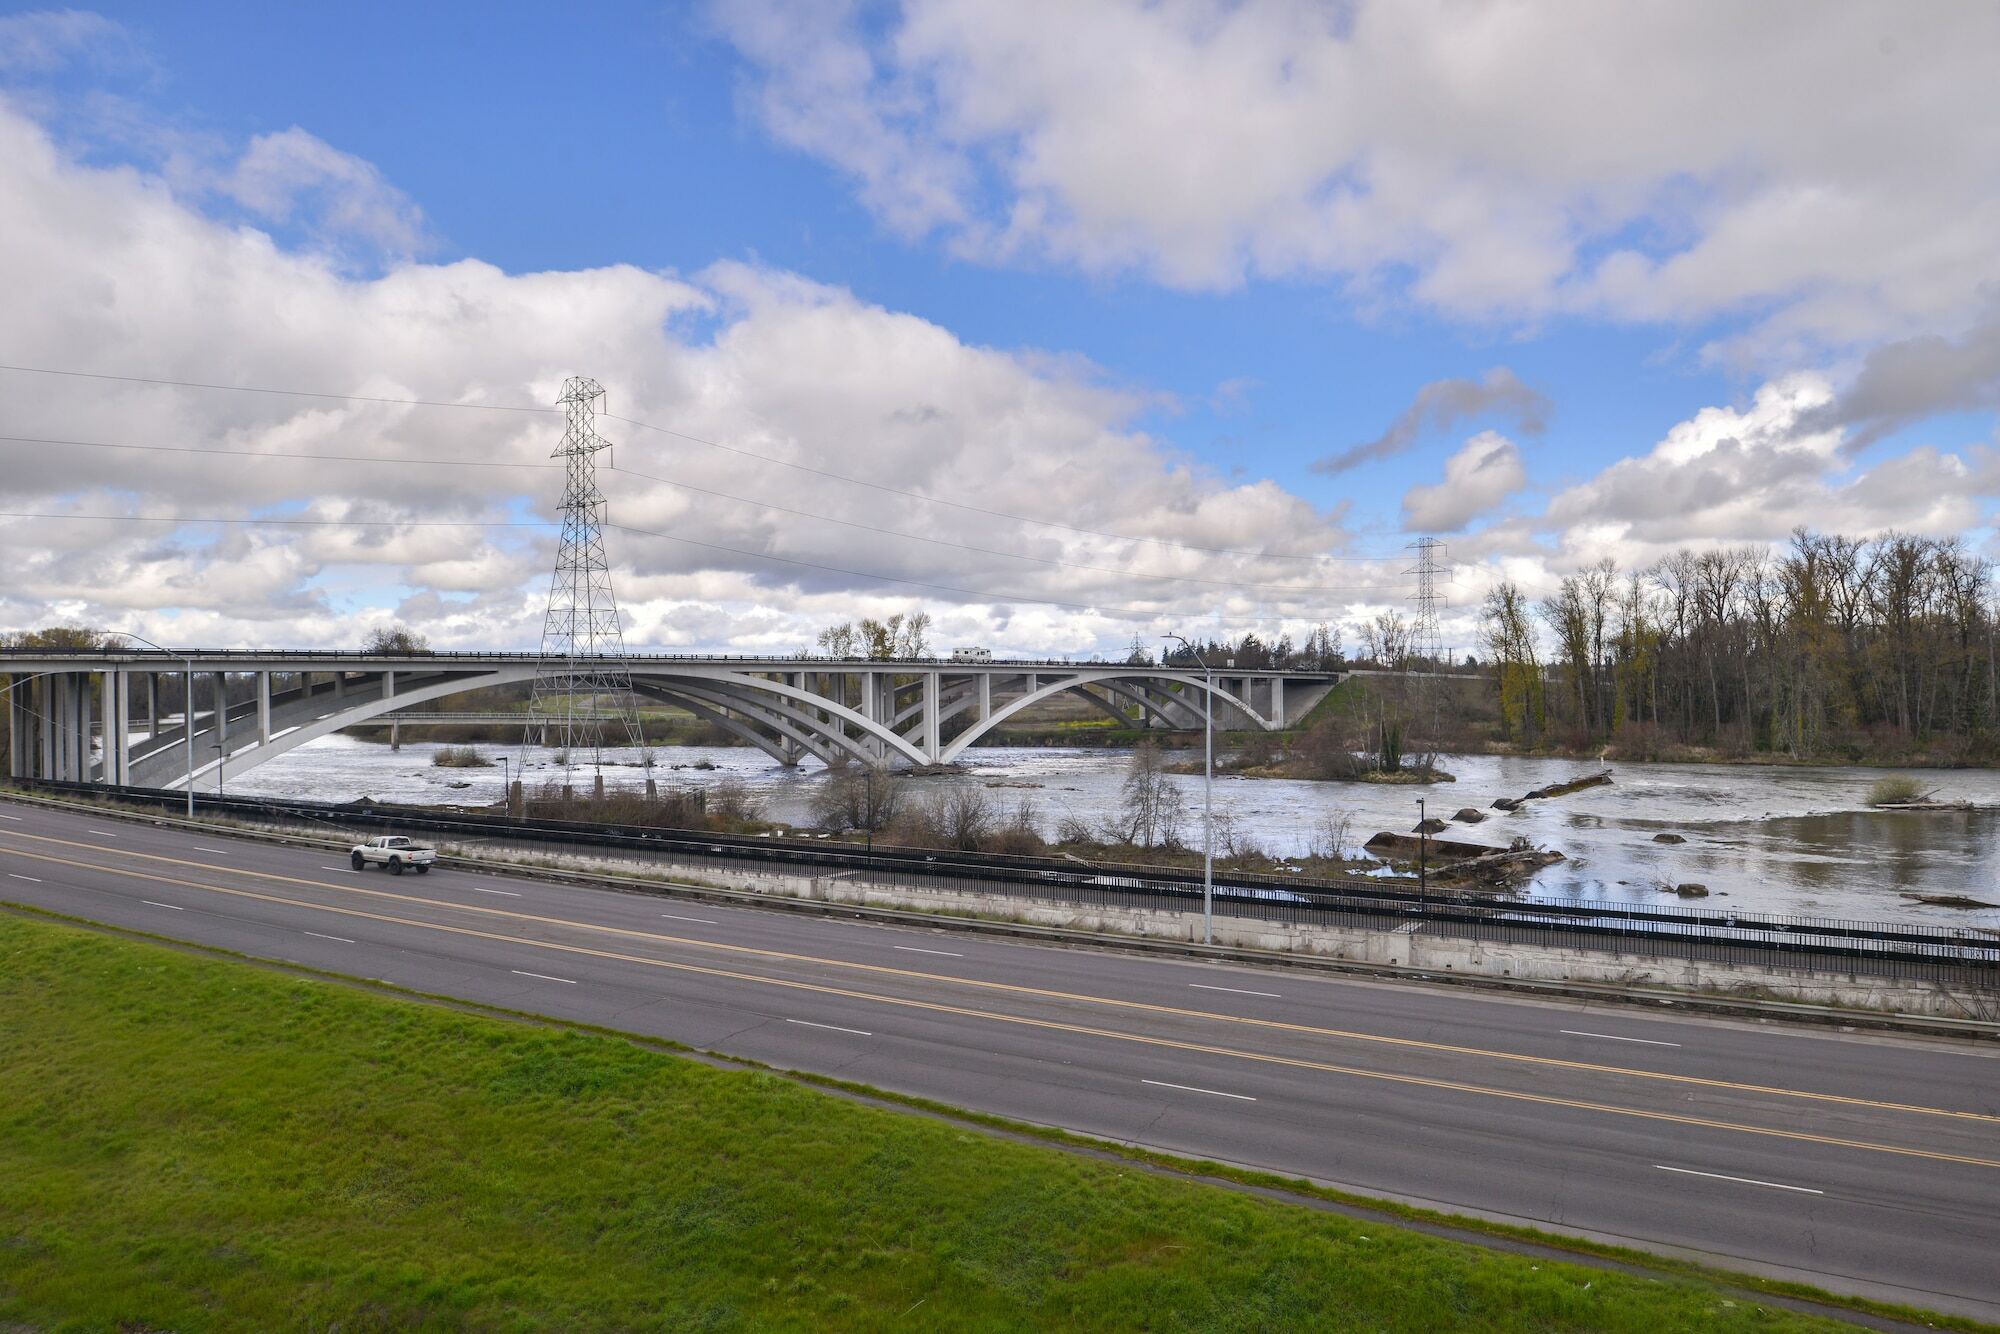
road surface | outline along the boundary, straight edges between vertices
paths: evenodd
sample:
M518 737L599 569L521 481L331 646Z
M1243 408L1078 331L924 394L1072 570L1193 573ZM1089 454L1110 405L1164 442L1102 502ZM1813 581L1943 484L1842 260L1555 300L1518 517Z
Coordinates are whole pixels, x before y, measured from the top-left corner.
M441 869L424 876L351 871L343 855L0 801L0 900L468 1000L617 1028L1037 1123L1326 1182L1354 1191L1567 1231L1985 1319L2000 1320L2000 1050L1961 1041L1851 1034L1262 968L1128 956Z

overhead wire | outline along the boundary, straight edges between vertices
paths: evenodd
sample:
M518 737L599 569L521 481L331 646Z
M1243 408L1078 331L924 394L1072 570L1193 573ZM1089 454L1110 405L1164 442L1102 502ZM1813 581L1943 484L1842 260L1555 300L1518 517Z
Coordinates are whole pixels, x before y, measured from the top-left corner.
M0 371L173 387L406 406L438 407L545 414L557 414L561 409L537 405L515 405L348 394L254 386L224 384L6 364L0 364Z
M780 505L615 465L607 470L683 490L777 512L903 539L982 554L1131 578L1287 593L1339 593L1367 591L1371 585L1277 585L1202 578L1198 576L1157 574L1008 551L880 526Z
M1198 545L1165 538L1114 533L954 501L779 458L612 413L604 413L606 418L763 462L919 501L1016 522L1048 527L1079 534L1133 543L1150 543L1204 554L1270 559L1388 562L1402 557L1352 556L1320 553L1279 553Z
M973 597L986 602L1021 603L1148 620L1172 618L1190 621L1214 620L1219 622L1263 624L1283 616L1246 617L1206 613L1191 616L1168 609L1158 610L1068 602L1041 596L1007 594L866 571L714 543L647 528L623 524L607 519L605 527L635 535L646 536L749 558L774 562L853 577L900 584Z
M553 463L468 459L445 459L402 456L336 454L148 444L143 445L29 436L0 435L0 443L38 444L78 448L293 460L484 468L559 469L562 465Z
M901 539L999 557L1136 579L1288 594L1368 592L1372 585L1307 585L1273 584L1145 572L1010 551L925 535L777 504L611 464L607 470L651 482L754 507ZM300 461L550 470L563 465L548 463L453 459L384 455L367 455L133 444L32 436L0 435L0 443L37 444L81 448Z
M961 511L1108 540L1247 559L1334 560L1382 563L1399 558L1306 553L1280 553L1198 545L1164 538L1115 533L968 504L786 460L623 415L603 413L610 420L816 476ZM1133 578L1292 595L1370 591L1366 585L1277 585L1143 572L1024 554L918 534L756 500L615 465L609 470L751 506L894 537L994 556ZM761 552L613 522L611 528L743 557L1001 602L1015 602L1150 618L1175 613L1080 603L949 585ZM1 371L196 389L394 405L505 411L553 415L560 410L551 407L335 393L0 364ZM45 437L4 435L0 442L186 454L416 465L545 469L561 465L546 463L267 451L160 445L139 445ZM55 514L6 511L0 517L16 518L316 527L548 528L548 522L307 519ZM1270 619L1230 617L1233 622Z
M777 457L642 420L606 412L607 419L781 467L922 502L1011 521L1130 543L1146 543L1203 554L1277 560L1387 562L1401 557L1272 552L1200 545L1157 536L1124 534L1063 523L955 501ZM556 414L559 408L349 394L133 376L6 364L0 364L0 371L94 379L151 385L397 405Z
M0 518L40 520L60 520L261 526L447 528L530 528L553 529L561 526L553 521L468 520L464 521L379 519L332 519L248 516L210 517L0 511Z
M759 560L879 582L894 583L962 595L993 603L1020 603L1149 620L1171 618L1192 622L1209 620L1234 624L1260 624L1285 619L1283 614L1260 616L1227 615L1215 612L1189 613L1166 609L1148 609L1070 602L1037 595L1011 593L931 582L874 571L860 570L697 539L606 519L605 527L619 531ZM0 518L258 526L462 528L557 528L551 521L461 521L271 518L257 517L194 517L0 511Z

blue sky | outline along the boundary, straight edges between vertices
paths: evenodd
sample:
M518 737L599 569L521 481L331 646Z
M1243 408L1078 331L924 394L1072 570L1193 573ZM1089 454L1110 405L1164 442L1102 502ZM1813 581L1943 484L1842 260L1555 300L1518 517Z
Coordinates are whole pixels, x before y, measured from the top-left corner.
M1266 480L1334 526L1346 551L1394 554L1416 533L1411 488L1437 485L1489 428L1512 480L1453 520L1469 596L1502 573L1544 582L1605 553L1638 566L1673 542L1675 516L1648 511L1646 471L1691 466L1687 454L1652 457L1677 426L1736 440L1769 387L1809 375L1844 433L1845 393L1879 350L1928 336L1971 347L1992 317L1994 247L1962 235L1995 201L1961 166L1992 163L1992 136L1959 127L1917 192L1834 108L1836 77L1879 59L1883 9L1833 5L1798 10L1826 30L1786 50L1779 21L1710 6L1639 8L1626 24L1460 33L1444 11L1363 6L1351 27L1309 5L1056 8L1015 21L989 5L801 6L762 0L737 6L601 4L561 13L530 5L97 5L92 20L22 9L0 25L0 93L81 174L125 166L169 188L185 214L215 228L258 228L288 255L326 258L356 290L387 275L478 261L515 276L632 266L709 292L717 264L824 285L871 309L919 318L971 349L996 348L1038 383L1069 378L1116 393L1107 424L1227 489ZM1993 373L1975 368L1905 412L1855 463L1765 422L1772 460L1729 461L1717 484L1744 490L1734 512L1687 514L1684 540L1777 541L1797 521L1947 529L1984 542ZM1402 452L1329 476L1311 462L1382 435L1431 382L1476 379L1501 366L1548 403L1545 431L1502 411L1425 422ZM1978 92L1949 54L1978 41L1933 15L1898 38L1947 62L1881 90L1883 138L1927 133ZM225 182L260 141L296 132L363 175L304 184L288 166L279 201ZM1526 87L1590 108L1602 88L1554 86L1592 63L1626 69L1634 125L1671 143L1640 142L1617 115L1508 123ZM1415 100L1371 123L1354 64L1376 39L1419 54L1381 78ZM416 246L340 230L337 192L415 219ZM1689 113L1758 64L1817 92ZM301 576L320 590L378 587L384 607L428 586L406 569L376 581L344 565ZM1953 460L1871 509L1867 469L1911 454ZM1425 92L1425 52L1442 65L1469 42L1500 71ZM734 325L731 297L674 314L680 337L698 348ZM1785 232L1784 203L1814 191L1826 221ZM1427 106L1457 99L1457 116L1413 129ZM151 364L142 343L112 360L138 374ZM1693 79L1687 52L1707 43L1720 54ZM1177 182L1178 156L1215 165ZM1901 250L1865 244L1893 229ZM741 610L741 588L710 605Z
M1695 361L1702 330L1610 329L1563 320L1542 331L1456 326L1409 311L1362 319L1325 282L1274 281L1218 293L1174 291L1132 275L1081 275L1046 263L996 268L893 236L858 203L835 171L764 135L738 105L749 72L701 6L586 5L556 21L541 7L209 5L101 5L152 57L122 90L181 126L240 140L297 126L373 164L423 207L434 242L425 258L477 257L519 272L627 263L688 273L723 257L759 261L850 288L864 299L940 322L971 342L1082 355L1119 383L1172 398L1143 424L1219 469L1271 475L1323 506L1352 499L1357 523L1379 525L1390 548L1401 546L1396 508L1412 458L1333 481L1306 470L1311 458L1377 435L1426 381L1509 365L1558 404L1539 449L1551 479L1652 442L1693 404L1729 401L1744 381ZM1455 441L1431 437L1416 455L1435 464ZM84 70L70 88L103 87L103 73Z

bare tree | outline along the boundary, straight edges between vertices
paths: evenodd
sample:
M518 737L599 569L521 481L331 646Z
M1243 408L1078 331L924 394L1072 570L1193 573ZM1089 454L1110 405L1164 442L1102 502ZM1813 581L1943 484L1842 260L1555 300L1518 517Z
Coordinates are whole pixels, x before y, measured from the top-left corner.
M984 791L968 784L958 784L936 795L928 805L928 822L945 846L964 851L978 850L983 838L996 822L996 812Z
M899 775L864 767L859 771L845 771L831 774L813 796L810 807L814 821L820 828L835 832L851 830L879 831L893 820L903 801L905 780Z
M1168 773L1159 749L1149 741L1135 747L1122 788L1120 841L1145 847L1177 846L1185 809L1183 794Z
M428 654L432 651L426 637L417 632L399 624L391 627L379 627L370 632L363 646L364 653L408 656Z

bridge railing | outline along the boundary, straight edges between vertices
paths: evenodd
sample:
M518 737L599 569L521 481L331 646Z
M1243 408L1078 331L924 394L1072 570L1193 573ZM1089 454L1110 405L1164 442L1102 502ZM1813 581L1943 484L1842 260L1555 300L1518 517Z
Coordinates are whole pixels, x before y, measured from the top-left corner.
M157 662L169 670L179 670L184 658L200 664L234 662L268 664L277 661L330 665L364 662L390 667L429 663L540 662L542 655L529 651L428 650L416 653L378 653L361 650L307 649L303 650L189 649L173 652L116 648L78 649L0 648L0 672L5 672L7 660L126 664L134 662ZM669 663L735 663L770 666L774 669L804 668L891 671L901 668L939 668L968 671L1016 668L1076 669L1129 667L1136 671L1182 674L1201 670L1180 665L1132 664L1106 658L995 658L974 663L939 657L879 659L827 657L808 653L792 656L630 652L622 658L578 658L586 662ZM1324 668L1225 668L1229 675L1337 676L1349 669L1340 666Z

